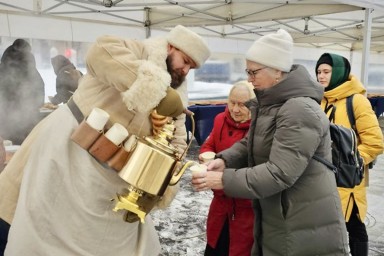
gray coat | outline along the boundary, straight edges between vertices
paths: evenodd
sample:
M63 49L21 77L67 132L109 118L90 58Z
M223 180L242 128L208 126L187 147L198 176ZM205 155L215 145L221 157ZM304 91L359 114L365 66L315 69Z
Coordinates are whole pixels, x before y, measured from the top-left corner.
M255 212L255 242L251 255L292 255L297 256L320 255L348 255L348 245L346 228L342 215L340 201L336 186L334 174L323 165L311 157L316 154L331 161L331 144L329 132L329 122L319 105L323 94L323 88L312 79L304 67L294 65L291 71L283 81L269 89L256 92L257 100L250 102L252 121L248 137L217 155L225 160L227 166L233 169L225 169L223 179L225 193L230 196L253 199L253 204Z

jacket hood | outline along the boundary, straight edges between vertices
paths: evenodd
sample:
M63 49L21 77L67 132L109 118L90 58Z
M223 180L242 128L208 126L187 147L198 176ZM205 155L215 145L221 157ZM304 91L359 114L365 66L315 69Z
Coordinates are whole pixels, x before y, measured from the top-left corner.
M52 58L51 59L51 63L53 68L56 75L59 73L59 70L66 66L70 66L75 69L75 67L71 62L71 61L64 56L62 55L58 55Z
M329 85L325 88L325 91L331 90L335 88L343 83L348 80L350 73L351 68L348 60L342 56L336 54L328 53L324 53L319 59L316 65L315 73L317 74L318 67L322 64L327 64L331 66L332 67L332 71L331 78Z
M287 101L288 99L298 97L309 97L320 103L324 93L324 87L311 77L309 73L305 67L301 65L293 65L291 71L287 74L286 78L279 83L272 87L264 90L255 90L256 95L258 99L260 105L271 105L283 103Z
M21 70L28 71L35 69L36 66L35 59L31 51L30 45L26 41L21 39L17 39L14 43L5 50L1 58L1 64L3 67L7 67L14 68Z
M13 44L8 47L4 52L1 58L1 62L5 62L9 60L11 60L15 58L20 58L20 56L24 56L31 52L31 48L30 44L26 41L22 39L16 39L13 43Z
M324 92L324 96L328 101L329 102L333 102L347 97L353 94L363 94L363 96L366 92L366 90L363 85L354 75L350 75L348 80L334 89Z

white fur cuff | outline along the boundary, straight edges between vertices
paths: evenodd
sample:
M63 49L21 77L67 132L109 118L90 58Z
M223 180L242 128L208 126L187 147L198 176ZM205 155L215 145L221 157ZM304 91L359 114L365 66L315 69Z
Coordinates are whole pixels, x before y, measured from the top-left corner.
M162 69L156 65L149 61L144 61L142 65L138 68L138 75L136 80L128 90L122 93L122 97L124 102L129 110L134 110L141 113L145 112L149 112L156 107L159 103L166 95L166 89L170 86L171 78L168 72Z

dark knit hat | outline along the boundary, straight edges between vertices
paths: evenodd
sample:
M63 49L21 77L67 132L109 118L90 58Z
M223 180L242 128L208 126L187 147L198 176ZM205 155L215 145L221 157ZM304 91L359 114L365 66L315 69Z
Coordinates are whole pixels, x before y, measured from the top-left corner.
M315 71L317 74L318 67L322 64L327 64L331 66L333 66L333 62L331 57L330 54L326 53L322 54L317 62Z
M315 71L317 75L317 73L318 67L322 64L327 64L331 66L332 68L332 72L331 79L329 85L325 88L325 92L333 89L347 81L349 77L351 68L348 60L340 55L328 53L324 53L324 54L320 56L319 60L317 62Z

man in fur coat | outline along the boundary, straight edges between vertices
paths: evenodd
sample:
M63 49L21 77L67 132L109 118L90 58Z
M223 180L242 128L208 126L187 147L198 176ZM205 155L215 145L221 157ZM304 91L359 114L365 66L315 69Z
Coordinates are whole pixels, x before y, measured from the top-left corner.
M124 211L113 212L115 203L110 200L114 195L127 187L127 183L113 170L104 163L98 161L85 150L69 138L79 124L78 114L87 117L95 106L109 113L110 117L105 129L116 123L122 124L128 131L130 135L143 136L153 135L153 126L151 122L150 114L155 108L160 115L176 117L175 139L171 143L182 151L186 146L185 139L186 135L183 110L186 106L186 86L183 82L190 69L200 67L210 55L207 45L201 37L185 27L177 25L167 36L147 39L143 41L125 40L111 36L101 36L90 48L86 58L87 72L82 78L70 102L60 107L38 124L1 174L0 179L0 216L4 223L12 223L4 255L72 255L157 256L161 251L159 240L150 216L145 217L145 223L138 222L128 223L123 220ZM176 192L169 186L157 208L167 207ZM79 110L77 114L73 109L73 104Z

